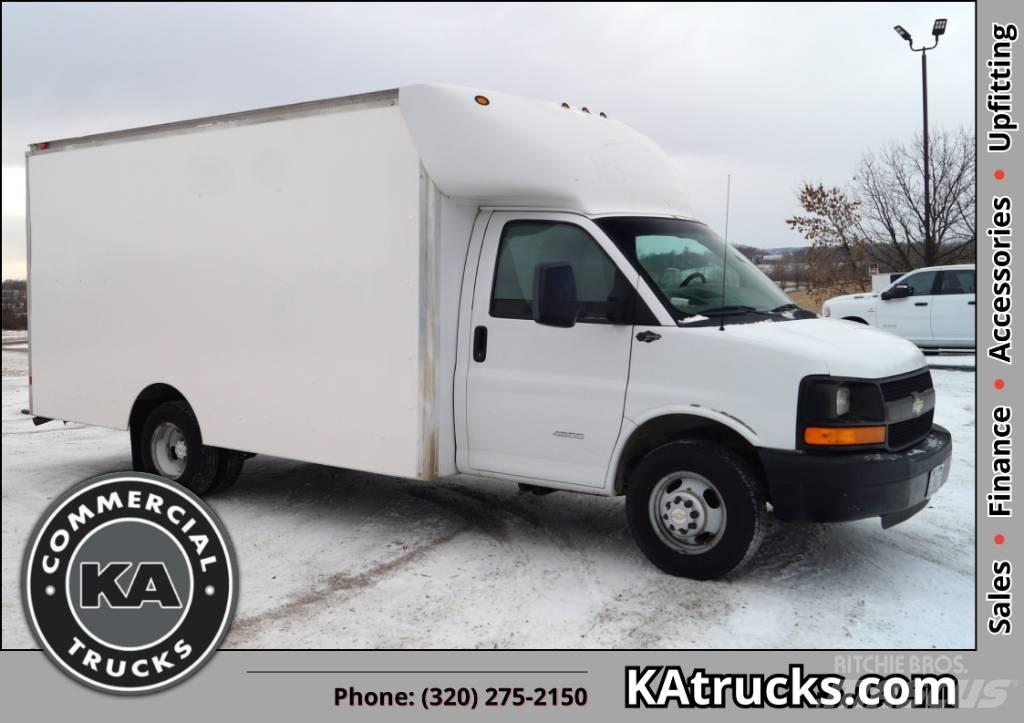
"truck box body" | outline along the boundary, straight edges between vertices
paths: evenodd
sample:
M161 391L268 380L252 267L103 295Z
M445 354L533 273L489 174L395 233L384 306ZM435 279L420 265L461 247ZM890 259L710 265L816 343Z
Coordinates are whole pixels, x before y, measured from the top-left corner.
M428 345L434 270L425 235L428 178L391 92L347 104L297 109L278 119L257 117L42 153L31 158L32 407L35 414L125 429L132 400L154 381L172 385L188 398L202 420L205 443L396 475L420 477L433 468L432 351Z

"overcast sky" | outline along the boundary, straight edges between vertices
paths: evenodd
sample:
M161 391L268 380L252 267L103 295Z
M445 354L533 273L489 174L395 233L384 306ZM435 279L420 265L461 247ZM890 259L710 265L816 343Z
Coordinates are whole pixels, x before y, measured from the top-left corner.
M845 186L864 150L895 140L908 140L921 129L920 62L891 29L897 22L924 41L936 17L949 17L949 31L929 58L929 97L932 128L973 127L974 9L972 3L758 4L500 6L496 5L258 5L4 5L2 29L3 277L24 277L24 150L30 142L425 82L452 83L586 105L624 121L651 136L676 159L691 206L711 225L722 228L726 173L733 174L730 241L764 247L802 244L783 220L798 211L794 192L805 179Z

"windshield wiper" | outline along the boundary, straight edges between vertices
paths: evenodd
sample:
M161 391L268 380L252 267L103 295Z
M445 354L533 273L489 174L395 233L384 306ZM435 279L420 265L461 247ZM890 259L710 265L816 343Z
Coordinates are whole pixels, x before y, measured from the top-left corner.
M704 315L721 314L721 315L738 314L753 313L765 315L769 315L771 312L756 309L755 307L742 305L724 305L699 312Z
M804 308L798 304L794 303L789 303L777 307L771 310L773 313L790 314L785 318L797 319L802 320L816 318L818 315L814 312Z

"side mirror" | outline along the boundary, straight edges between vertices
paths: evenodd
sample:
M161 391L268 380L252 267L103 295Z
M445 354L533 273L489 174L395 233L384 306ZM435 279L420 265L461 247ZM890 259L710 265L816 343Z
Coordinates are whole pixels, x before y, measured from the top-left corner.
M881 293L881 299L883 300L905 298L911 295L910 287L904 283L900 283Z
M550 262L536 265L534 274L533 317L535 322L544 325L567 328L575 325L579 309L574 272L570 264L562 262Z

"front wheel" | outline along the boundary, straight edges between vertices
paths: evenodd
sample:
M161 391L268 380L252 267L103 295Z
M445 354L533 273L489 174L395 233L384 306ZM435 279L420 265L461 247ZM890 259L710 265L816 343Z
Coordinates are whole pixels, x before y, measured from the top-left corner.
M629 481L626 504L627 522L637 545L649 560L662 570L673 575L698 579L715 579L738 569L753 557L762 541L766 525L766 505L760 480L746 460L729 448L701 440L681 440L660 446L648 454L635 469Z

